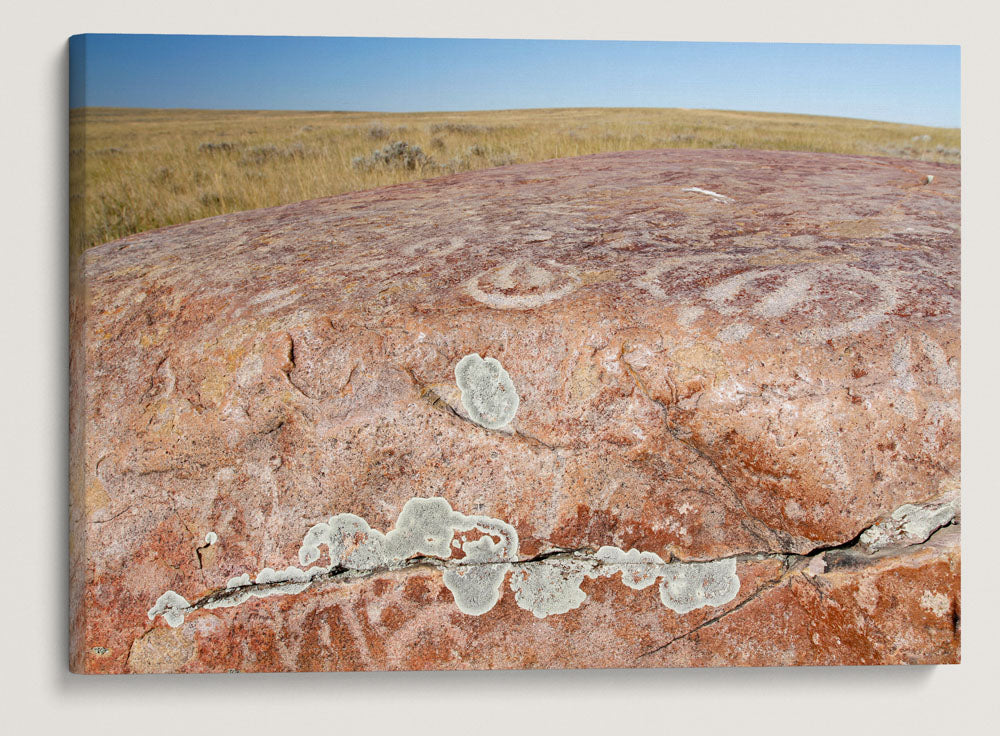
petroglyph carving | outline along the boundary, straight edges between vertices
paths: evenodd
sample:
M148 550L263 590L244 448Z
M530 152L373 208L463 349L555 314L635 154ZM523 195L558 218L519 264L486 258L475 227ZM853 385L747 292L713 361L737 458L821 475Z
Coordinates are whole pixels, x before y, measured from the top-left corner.
M858 310L854 316L839 324L819 326L805 330L799 334L799 338L806 342L824 342L831 339L864 332L873 328L885 320L889 312L895 308L898 302L898 294L895 287L891 281L856 267L840 264L821 267L829 274L839 276L856 285L871 284L878 294L870 307Z
M731 343L742 342L755 328L751 325L743 323L733 323L719 332L717 336L722 342Z
M541 265L521 259L516 259L474 277L466 283L466 292L478 301L491 307L502 309L532 309L562 298L573 292L580 285L581 280L576 268L559 264L551 260L546 260Z
M890 280L845 263L823 263L750 269L727 277L704 290L700 296L720 314L733 317L750 314L760 318L775 319L794 314L801 319L820 323L798 332L798 338L805 342L820 342L866 331L883 321L899 300L896 288ZM669 272L679 272L685 266L709 264L723 260L714 254L664 259L637 278L636 284L655 297L671 301L663 276ZM857 295L865 304L836 318L828 313L829 306L846 295ZM719 336L725 341L737 341L745 330L733 328ZM686 324L690 324L693 305L678 301L682 314L688 317Z
M948 392L958 392L959 380L957 366L949 359L945 350L925 333L921 333L915 338L929 364L930 377L926 368L921 370L919 354L913 350L913 340L908 337L900 337L894 344L889 363L895 378L890 387L893 400L892 405L895 411L910 420L918 418L918 399L929 378L941 388ZM930 448L936 445L938 435L945 420L959 421L959 404L957 398L948 398L943 400L919 403L926 410L923 423L925 441Z
M416 242L406 246L402 250L403 254L409 257L414 257L419 256L423 258L433 257L436 258L443 258L464 248L465 244L464 238L456 236L446 240L439 238L433 238Z
M659 259L656 265L648 269L636 279L636 284L653 296L663 300L671 300L670 296L661 283L661 278L665 273L674 271L689 265L696 265L714 262L724 262L725 258L712 254L710 255L697 255L679 256Z
M925 333L921 333L918 337L919 342L925 354L931 362L939 387L951 391L957 391L959 387L959 378L957 369L948 358L943 348Z

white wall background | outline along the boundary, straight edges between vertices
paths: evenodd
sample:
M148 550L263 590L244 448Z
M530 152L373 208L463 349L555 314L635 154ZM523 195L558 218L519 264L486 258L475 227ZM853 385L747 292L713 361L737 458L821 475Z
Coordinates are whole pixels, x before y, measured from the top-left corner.
M760 0L751 3L685 2L493 0L481 5L459 0L344 2L333 0L166 0L143 7L132 1L39 2L6 5L3 14L0 163L0 294L3 304L0 350L3 472L1 517L3 542L1 728L6 733L143 734L304 729L335 734L358 728L415 732L475 730L645 732L808 733L995 732L998 709L996 532L1000 487L990 462L996 452L998 292L1000 238L993 217L1000 176L997 148L997 16L987 3L854 0L818 3ZM66 671L67 336L66 295L67 37L79 32L512 37L657 40L954 43L963 45L963 252L964 536L963 665L947 667L293 675L77 678Z

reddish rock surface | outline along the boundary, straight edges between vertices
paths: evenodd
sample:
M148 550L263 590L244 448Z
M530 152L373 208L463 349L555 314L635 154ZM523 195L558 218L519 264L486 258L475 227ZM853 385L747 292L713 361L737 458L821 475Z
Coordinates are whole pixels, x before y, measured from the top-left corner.
M204 220L111 242L86 253L84 285L72 295L71 667L78 672L121 672L936 663L959 661L959 170L956 166L854 156L746 151L643 151L513 166ZM303 590L214 608L232 578L295 565L306 531L338 514L356 514L381 533L392 530L408 499L443 497L460 517L506 521L520 539L495 605L479 615L462 612L442 575L454 561L427 555L365 571L335 567ZM584 599L566 612L537 617L514 587L522 570L564 581L606 546L651 552L664 564L734 559L738 584L732 599L679 614L652 587L636 590L609 576L579 577ZM470 420L454 375L457 362L474 353L500 361L520 397L510 425L493 431ZM175 627L149 610L169 590L191 605Z

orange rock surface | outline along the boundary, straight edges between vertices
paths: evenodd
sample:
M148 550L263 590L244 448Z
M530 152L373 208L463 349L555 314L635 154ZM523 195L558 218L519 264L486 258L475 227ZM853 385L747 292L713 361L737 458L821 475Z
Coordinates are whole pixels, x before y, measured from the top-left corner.
M210 219L134 236L87 251L81 283L71 296L71 668L90 673L400 669L942 663L960 660L959 168L948 165L828 154L683 150L604 154L472 173ZM456 382L456 364L473 353L499 362L517 393L513 420L496 430L481 426ZM372 529L343 537L344 551L294 592L286 579L254 579L264 568L308 570L298 552L309 529L345 514L360 516ZM410 499L444 498L458 522L449 556L394 543L391 533ZM505 552L482 558L502 576L497 600L483 613L468 613L449 573L467 573L477 552L512 535ZM704 584L693 610L677 611L698 563L735 564L735 576ZM634 549L648 554L633 569L651 575L641 588L627 584L606 557ZM184 603L180 621L153 607L170 590ZM387 554L366 568L357 561L385 534Z

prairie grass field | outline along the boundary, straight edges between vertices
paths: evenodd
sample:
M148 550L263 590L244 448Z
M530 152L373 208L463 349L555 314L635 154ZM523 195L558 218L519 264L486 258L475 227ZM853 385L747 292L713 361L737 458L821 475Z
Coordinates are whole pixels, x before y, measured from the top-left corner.
M960 130L807 115L703 110L629 108L550 109L430 113L305 112L81 108L70 111L71 254L75 256L90 247L142 231L230 212L277 205L464 171L603 152L665 148L731 148L810 151L886 156L954 163L960 160Z

